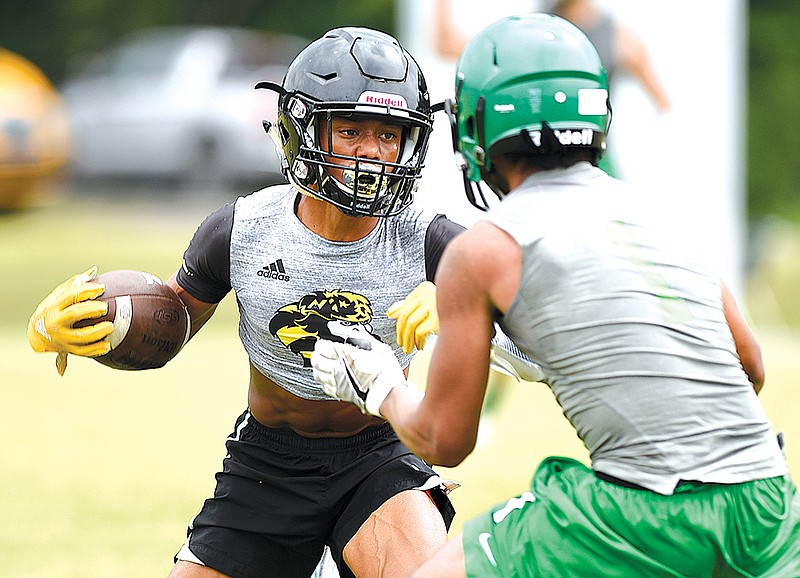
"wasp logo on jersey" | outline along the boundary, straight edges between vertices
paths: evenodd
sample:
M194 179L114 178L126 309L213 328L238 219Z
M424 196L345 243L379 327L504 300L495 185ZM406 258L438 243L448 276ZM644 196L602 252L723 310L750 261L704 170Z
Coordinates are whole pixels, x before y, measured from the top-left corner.
M337 342L357 343L368 335L380 340L372 331L371 324L373 313L370 301L362 295L348 291L336 290L325 290L305 295L299 301L282 306L270 320L269 331L276 337L290 350L301 357L304 367L311 367L310 357L317 339L326 339Z

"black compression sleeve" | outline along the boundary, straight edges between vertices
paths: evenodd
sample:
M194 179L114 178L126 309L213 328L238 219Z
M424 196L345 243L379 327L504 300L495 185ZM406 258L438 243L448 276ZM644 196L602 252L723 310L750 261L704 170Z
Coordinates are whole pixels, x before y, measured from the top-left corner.
M230 248L234 208L234 203L228 203L210 215L200 224L183 256L183 262L176 278L179 285L195 298L208 303L219 303L231 289L230 278Z
M444 215L438 214L431 222L426 232L425 241L425 257L426 279L430 281L434 280L436 271L443 252L449 242L457 235L464 231L464 227L450 220Z

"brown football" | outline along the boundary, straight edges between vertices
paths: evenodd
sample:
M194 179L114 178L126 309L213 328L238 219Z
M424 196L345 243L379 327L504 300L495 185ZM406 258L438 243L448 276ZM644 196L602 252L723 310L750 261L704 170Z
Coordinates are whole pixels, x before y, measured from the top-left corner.
M103 317L75 323L76 327L89 325L108 320L114 324L114 331L108 338L113 349L105 355L93 358L100 363L116 369L131 370L142 370L162 367L179 352L188 339L190 324L188 312L176 293L156 276L142 271L126 270L113 270L97 276L95 281L104 285L105 291L95 299L108 302L108 311Z

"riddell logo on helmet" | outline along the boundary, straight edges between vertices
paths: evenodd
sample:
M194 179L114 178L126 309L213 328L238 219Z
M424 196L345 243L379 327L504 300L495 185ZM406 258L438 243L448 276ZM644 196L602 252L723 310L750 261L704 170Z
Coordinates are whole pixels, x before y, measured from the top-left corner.
M570 129L560 130L557 129L552 132L562 146L588 146L592 144L593 140L593 130L586 128L579 131ZM533 143L537 147L541 146L541 130L528 131Z
M397 108L407 108L407 102L403 96L394 94L374 92L375 91L365 91L359 97L358 102L372 105L387 106Z

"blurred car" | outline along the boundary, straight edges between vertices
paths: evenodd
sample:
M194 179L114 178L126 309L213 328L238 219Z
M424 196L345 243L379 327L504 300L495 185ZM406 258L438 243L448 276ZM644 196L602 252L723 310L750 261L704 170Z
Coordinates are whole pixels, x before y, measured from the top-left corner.
M66 163L69 149L66 111L61 98L44 73L34 64L16 53L0 48L0 209L13 209L26 205Z
M72 146L71 170L76 177L159 177L175 179L199 187L244 180L268 183L281 180L278 157L274 145L262 127L262 120L275 121L276 95L270 91L253 89L258 80L281 81L290 62L308 43L303 39L289 35L269 34L249 29L213 27L150 28L133 35L107 51L85 61L77 74L64 82L62 92L69 115Z

